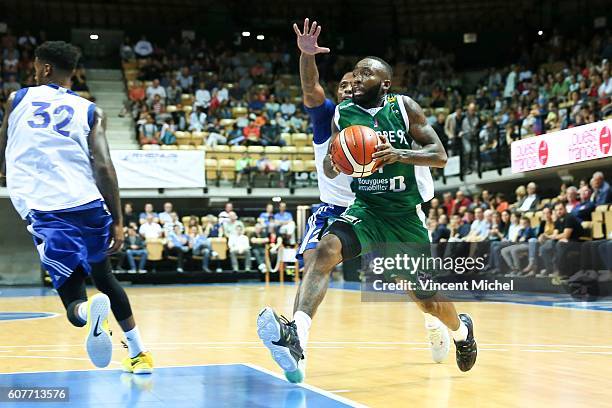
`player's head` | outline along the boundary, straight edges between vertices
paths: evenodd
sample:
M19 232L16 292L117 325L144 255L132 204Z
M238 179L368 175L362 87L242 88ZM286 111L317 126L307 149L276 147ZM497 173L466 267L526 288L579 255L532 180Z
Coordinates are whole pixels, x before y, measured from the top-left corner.
M352 88L353 72L346 72L338 84L337 93L337 100L339 103L345 100L352 98Z
M64 83L69 81L76 66L79 57L79 53L78 49L70 44L63 41L47 41L36 48L34 64L35 70L35 80L38 86L54 82Z
M368 56L357 63L353 70L353 82L352 80L353 99L356 103L366 105L377 102L381 97L387 93L391 85L391 81L393 73L392 68L387 62L377 57Z

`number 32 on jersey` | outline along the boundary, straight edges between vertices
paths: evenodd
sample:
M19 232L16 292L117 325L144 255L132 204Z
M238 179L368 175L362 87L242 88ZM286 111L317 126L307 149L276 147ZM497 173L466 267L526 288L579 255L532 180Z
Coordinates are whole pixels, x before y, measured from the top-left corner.
M75 109L68 105L61 105L56 107L52 112L53 118L51 116L48 110L52 104L45 102L32 102L32 106L36 108L34 115L38 120L36 121L30 119L27 123L32 128L47 128L53 120L53 130L65 137L69 137L69 131L62 129L69 124L73 117Z

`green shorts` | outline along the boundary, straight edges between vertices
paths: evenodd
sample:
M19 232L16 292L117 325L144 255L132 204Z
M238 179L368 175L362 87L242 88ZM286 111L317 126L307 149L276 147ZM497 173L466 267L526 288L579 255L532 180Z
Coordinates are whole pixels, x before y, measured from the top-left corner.
M373 211L363 201L357 200L336 220L350 225L360 244L361 251L352 253L361 255L368 265L376 260L393 258L396 262L383 265L385 279L391 281L402 279L417 283L418 278L428 278L432 276L432 272L427 267L427 259L431 254L429 230L424 226L425 217L420 208L416 208L412 211L404 211L397 213ZM415 292L420 299L432 296L436 293L417 289Z

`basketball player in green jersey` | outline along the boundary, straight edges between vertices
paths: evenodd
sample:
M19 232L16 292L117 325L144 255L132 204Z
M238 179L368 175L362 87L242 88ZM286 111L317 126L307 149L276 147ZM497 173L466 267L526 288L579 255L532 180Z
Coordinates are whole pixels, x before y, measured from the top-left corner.
M445 167L447 157L442 144L417 103L407 96L388 93L391 84L392 68L379 57L367 57L358 62L353 71L353 98L337 105L332 129L332 142L341 130L352 125L364 125L377 131L382 142L373 156L383 167L369 177L354 178L351 187L356 195L355 202L329 228L316 247L315 261L308 266L299 290L297 310L313 318L327 291L331 271L337 264L381 247L402 248L403 254L429 250L429 235L424 225L425 217L420 208L421 204L432 199L434 194L429 167ZM416 291L409 294L423 312L439 319L450 331L456 346L456 362L461 371L469 371L476 361L477 351L471 318L465 314L458 315L453 304L444 300L434 292ZM297 373L302 370L309 325L302 327L296 319L296 326L277 319L281 334L279 341L274 344L286 348L288 357ZM416 281L417 275L395 270L388 276ZM329 156L331 165L325 167L326 176L333 178L339 174Z

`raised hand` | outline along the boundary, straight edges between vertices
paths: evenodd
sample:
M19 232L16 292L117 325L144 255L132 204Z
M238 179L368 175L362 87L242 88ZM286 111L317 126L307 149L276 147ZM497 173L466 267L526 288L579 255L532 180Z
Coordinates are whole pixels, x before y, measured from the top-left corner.
M319 47L317 43L318 37L321 32L321 26L318 26L316 21L313 22L311 26L308 17L304 21L303 33L298 27L296 23L292 26L297 36L297 45L301 52L308 55L315 55L321 53L329 53L331 49L324 47Z

